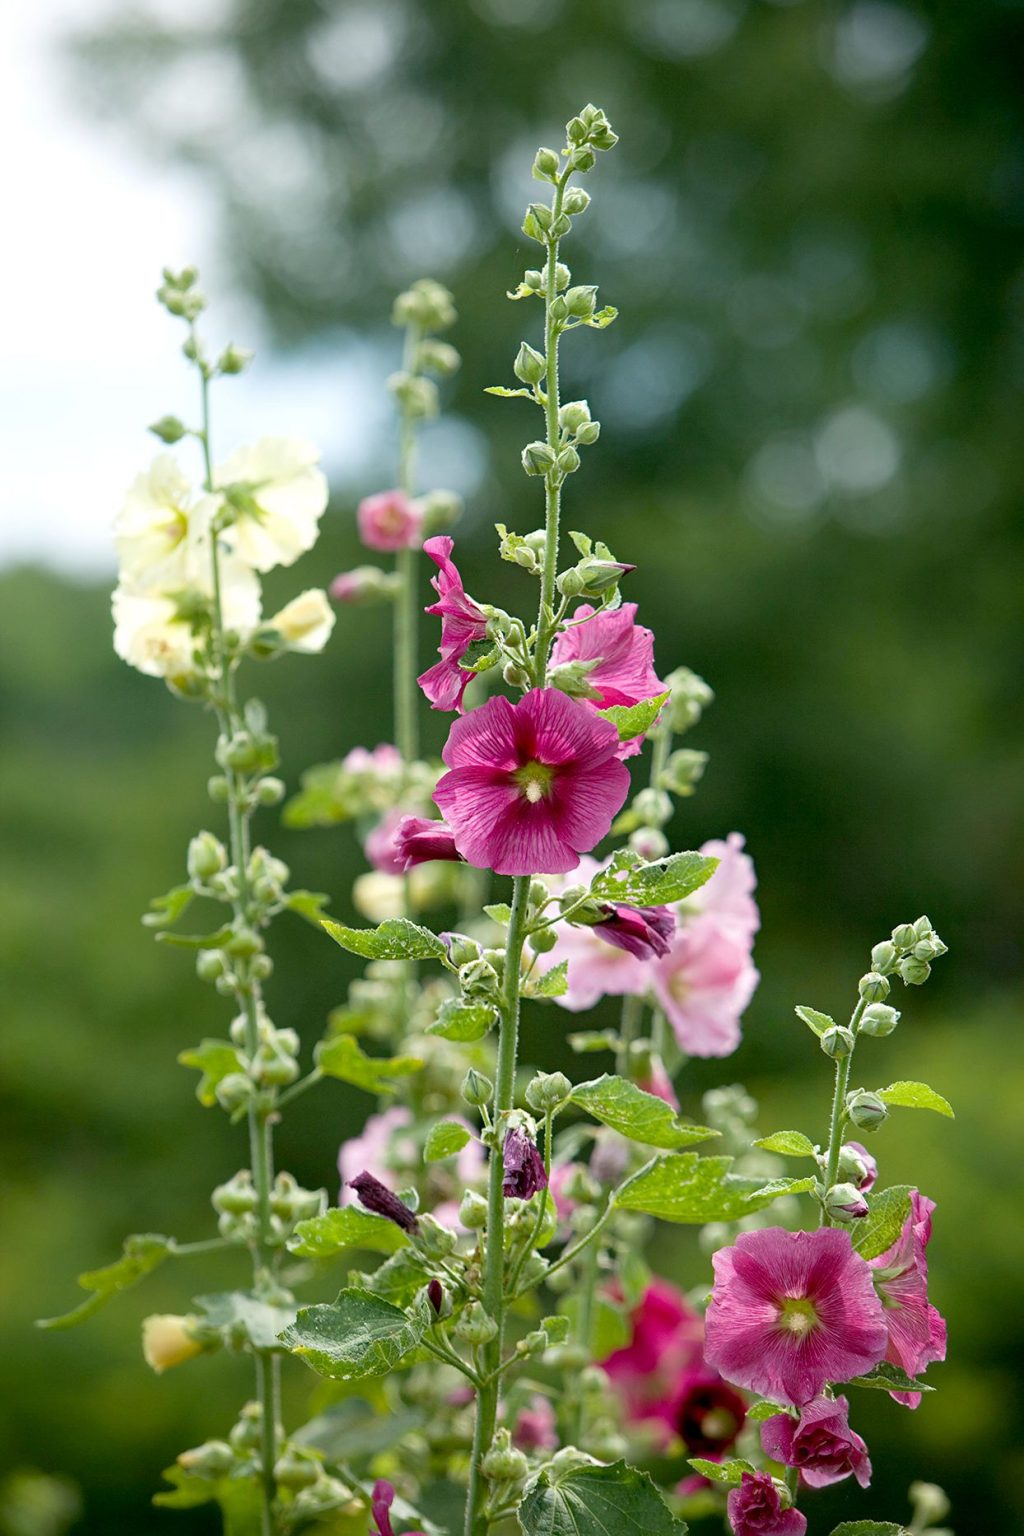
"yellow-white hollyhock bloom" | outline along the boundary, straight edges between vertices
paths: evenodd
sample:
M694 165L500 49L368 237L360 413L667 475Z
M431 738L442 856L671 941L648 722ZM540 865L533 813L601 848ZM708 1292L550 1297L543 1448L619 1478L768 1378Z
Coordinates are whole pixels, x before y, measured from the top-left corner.
M190 1330L196 1319L172 1314L159 1314L146 1317L142 1324L142 1347L146 1363L158 1374L169 1368L184 1362L203 1352L203 1346Z
M266 621L267 625L278 632L289 650L311 654L322 651L334 627L335 615L325 591L321 589L306 589Z
M114 534L122 581L138 589L155 586L172 587L184 583L189 559L189 543L192 487L172 455L164 453L157 456L149 469L136 478L114 523Z
M271 437L236 451L215 471L214 482L217 489L238 488L235 496L228 498L235 509L235 519L225 535L238 558L262 573L278 565L290 565L316 542L320 518L328 502L327 479L317 466L319 454L313 443L300 439Z

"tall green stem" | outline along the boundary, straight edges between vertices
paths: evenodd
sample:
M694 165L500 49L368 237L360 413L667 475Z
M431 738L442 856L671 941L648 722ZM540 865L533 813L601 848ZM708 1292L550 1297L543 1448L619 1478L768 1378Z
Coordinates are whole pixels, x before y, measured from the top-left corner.
M543 687L555 628L554 604L559 545L560 506L562 474L557 468L552 468L545 477L545 554L542 575L535 660L535 681L538 688ZM545 343L546 368L545 383L545 413L547 442L553 453L557 453L559 445L559 405L558 349L561 330L551 311L557 292L558 239L548 239L545 281L545 304L546 310ZM561 215L565 189L570 173L567 169L556 185L552 219L557 220Z
M853 1048L848 1055L836 1061L834 1090L830 1120L830 1127L825 1180L826 1191L836 1183L841 1149L846 1094L848 1089L853 1053ZM866 1004L865 999L860 999L853 1012L849 1025L855 1040ZM821 1225L834 1225L823 1209Z
M394 623L393 627L395 741L405 765L415 761L419 754L417 697L418 651L417 645L416 576L418 563L416 547L397 551L396 566L399 584L394 606ZM398 487L408 498L414 496L416 438L413 420L408 410L401 409L398 461ZM420 332L416 326L410 325L406 331L402 369L409 373L413 369Z

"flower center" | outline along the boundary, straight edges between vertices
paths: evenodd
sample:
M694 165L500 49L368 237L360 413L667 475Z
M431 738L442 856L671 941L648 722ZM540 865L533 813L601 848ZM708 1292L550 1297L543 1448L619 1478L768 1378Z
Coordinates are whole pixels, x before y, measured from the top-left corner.
M536 804L549 793L554 776L554 770L550 765L535 761L530 761L513 772L513 779L529 803Z
M782 1300L779 1308L778 1323L781 1328L798 1338L802 1338L814 1330L820 1324L817 1311L812 1301L805 1297L787 1297Z

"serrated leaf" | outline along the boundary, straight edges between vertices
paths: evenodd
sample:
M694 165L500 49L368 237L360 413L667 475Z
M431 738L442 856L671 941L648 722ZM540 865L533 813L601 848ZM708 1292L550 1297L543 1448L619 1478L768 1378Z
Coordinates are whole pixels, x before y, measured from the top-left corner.
M887 1104L895 1106L928 1109L949 1118L955 1118L953 1109L947 1100L925 1083L904 1080L896 1082L884 1089L879 1090L879 1097Z
M762 1181L730 1174L733 1158L725 1156L699 1156L694 1153L678 1153L658 1158L620 1188L614 1198L617 1206L646 1213L668 1221L685 1224L705 1224L709 1222L737 1220L768 1205L781 1196L806 1192L813 1187L814 1179Z
M44 1329L67 1329L85 1320L103 1307L117 1295L133 1286L158 1267L173 1252L174 1240L161 1234L133 1234L124 1239L122 1257L106 1267L80 1274L77 1280L79 1287L94 1294L76 1308L60 1316L38 1320L37 1326Z
M561 960L541 975L533 978L528 987L526 995L545 998L555 998L565 995L568 990L567 970L568 960Z
M472 1139L472 1134L466 1126L454 1121L442 1121L433 1126L427 1136L424 1148L424 1161L428 1163L439 1161L452 1156L461 1151Z
M294 912L315 926L320 926L323 921L323 912L331 900L328 894L299 889L288 892L284 898L284 904L287 909Z
M805 1135L797 1131L780 1131L754 1141L754 1145L764 1150L784 1156L797 1157L816 1157L815 1147Z
M347 1381L385 1375L418 1347L424 1332L423 1322L365 1289L343 1289L334 1303L300 1309L294 1324L284 1331L280 1341L319 1374L334 1380Z
M361 1249L387 1255L393 1254L408 1243L408 1235L390 1220L350 1205L330 1209L318 1216L300 1221L286 1244L289 1251L299 1256L320 1259L330 1258L347 1249Z
M512 910L508 904L504 903L486 904L483 909L484 913L500 926L507 926L511 920Z
M224 1077L243 1071L243 1063L239 1051L228 1041L213 1039L203 1039L197 1047L187 1049L178 1055L177 1060L180 1065L197 1070L202 1074L196 1089L196 1095L200 1103L209 1108L216 1104L216 1087Z
M670 694L666 691L651 698L643 700L632 706L611 706L597 711L600 717L615 725L618 731L620 741L629 741L647 732L654 723Z
M797 1005L794 1010L797 1016L820 1038L826 1030L835 1026L835 1022L829 1015L805 1005Z
M890 1392L930 1392L936 1390L923 1381L911 1377L897 1366L884 1360L869 1372L849 1380L848 1385Z
M854 1248L867 1260L880 1255L896 1242L910 1213L911 1185L897 1185L865 1196L869 1207L869 1214L857 1222L851 1234Z
M586 1465L574 1467L553 1479L549 1472L541 1472L530 1485L516 1515L524 1536L609 1536L613 1531L616 1536L686 1536L687 1525L672 1515L648 1475L626 1465L622 1459L610 1465Z
M606 1126L635 1141L664 1149L679 1149L720 1134L708 1127L683 1124L669 1104L635 1084L615 1075L606 1074L598 1079L575 1086L569 1096L569 1100Z
M276 1306L240 1290L203 1296L195 1298L195 1305L202 1313L204 1322L222 1332L227 1345L237 1348L247 1343L254 1349L260 1351L280 1350L279 1334L295 1320L295 1306Z
M590 885L591 895L599 900L609 900L639 907L658 905L670 905L690 895L706 883L718 866L718 859L693 852L680 852L659 860L646 863L639 861L626 850L620 850L613 857L608 867L597 874Z
M721 1463L707 1460L703 1458L689 1458L689 1464L696 1472L712 1481L735 1486L741 1483L743 1475L753 1473L757 1470L752 1463L741 1458L736 1458Z
M611 1051L617 1051L620 1043L620 1038L617 1032L613 1030L579 1032L571 1034L567 1037L570 1046L576 1053L589 1053L606 1050Z
M751 1406L747 1411L746 1417L748 1422L761 1423L785 1411L780 1405L767 1401L762 1401Z
M407 1077L420 1070L424 1064L420 1058L410 1055L380 1058L367 1055L362 1049L355 1037L349 1034L338 1034L320 1042L314 1050L314 1060L321 1073L351 1084L372 1093L379 1093L388 1089L395 1078Z
M472 1043L484 1038L497 1020L496 1008L487 1004L477 1003L467 1003L458 998L451 998L442 1004L435 1019L425 1029L425 1034L439 1036L458 1043Z
M184 912L194 899L195 893L191 885L186 884L172 888L161 896L152 899L149 905L150 910L142 916L141 922L149 928L162 928L173 924Z
M347 951L369 959L400 960L441 959L447 954L442 940L433 932L404 918L387 919L375 929L354 929L326 919L321 925L331 938Z
M889 1522L880 1522L868 1520L861 1520L850 1522L845 1522L832 1531L831 1536L910 1536L904 1526Z

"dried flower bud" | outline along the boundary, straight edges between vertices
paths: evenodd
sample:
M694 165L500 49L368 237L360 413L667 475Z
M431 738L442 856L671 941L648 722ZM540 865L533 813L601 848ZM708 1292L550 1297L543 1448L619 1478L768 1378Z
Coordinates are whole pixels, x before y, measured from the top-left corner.
M407 1233L418 1232L419 1223L415 1214L389 1189L366 1170L349 1182L349 1187L355 1191L363 1207L368 1211L386 1218Z

